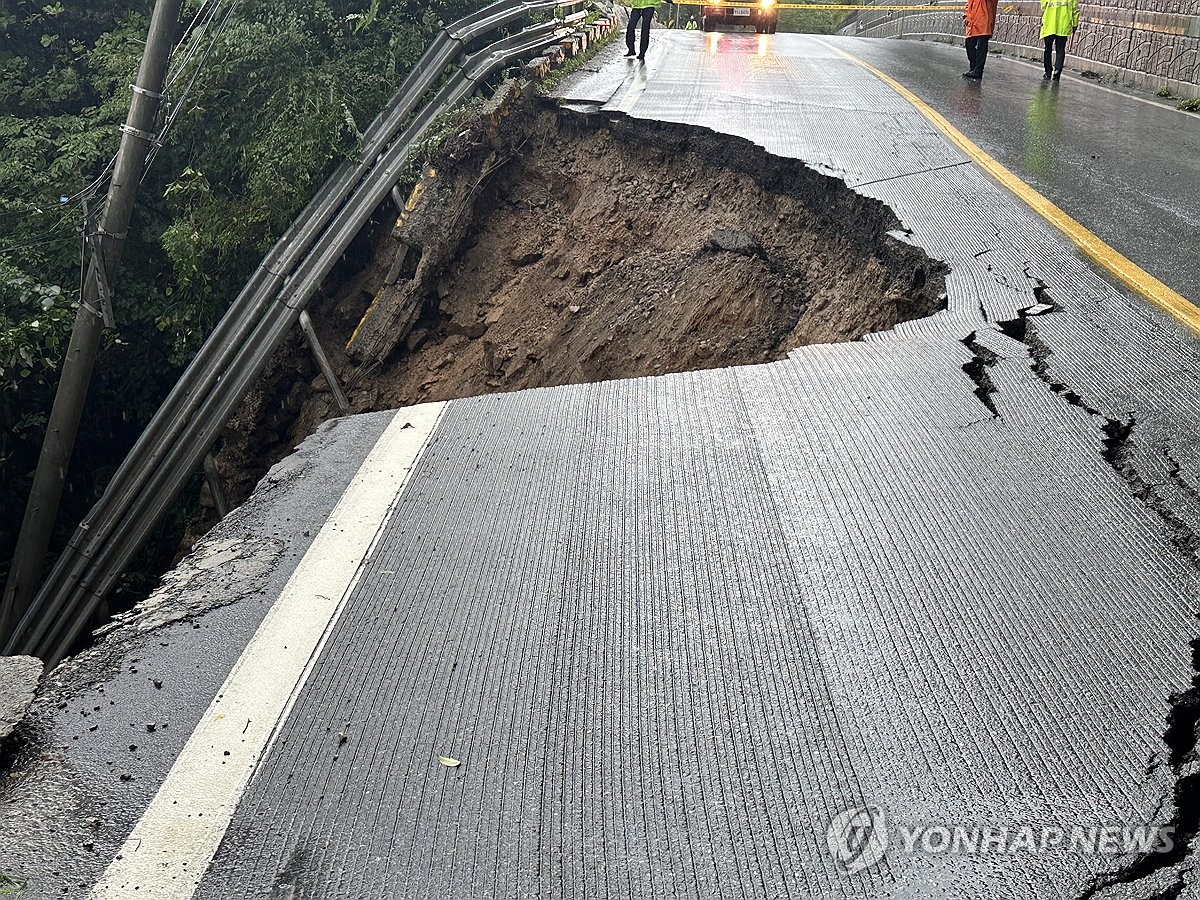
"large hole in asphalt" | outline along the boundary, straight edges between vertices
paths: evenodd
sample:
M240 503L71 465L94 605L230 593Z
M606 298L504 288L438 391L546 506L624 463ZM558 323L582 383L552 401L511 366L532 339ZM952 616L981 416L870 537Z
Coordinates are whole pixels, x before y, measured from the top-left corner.
M638 376L768 361L804 344L849 340L934 311L942 288L942 267L889 233L899 226L889 209L798 163L773 157L745 141L680 126L542 111L529 115L518 143L497 151L476 135L464 135L460 163L449 162L400 233L420 259L411 278L383 290L349 350L357 364L382 363L362 386L376 408L497 391Z
M906 241L891 209L794 160L781 159L744 140L690 127L557 109L525 96L503 117L483 115L454 132L414 207L393 235L390 220L360 240L358 270L337 273L311 311L357 413L501 391L775 361L801 345L852 340L931 313L942 306L945 266ZM227 431L217 462L234 500L244 499L265 469L337 410L299 335L276 358Z

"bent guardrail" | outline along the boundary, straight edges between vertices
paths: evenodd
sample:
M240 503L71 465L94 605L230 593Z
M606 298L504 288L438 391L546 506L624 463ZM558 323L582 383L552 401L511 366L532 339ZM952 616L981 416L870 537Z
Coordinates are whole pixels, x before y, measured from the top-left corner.
M589 0L501 0L442 29L389 103L366 130L359 163L342 163L271 249L161 405L95 505L76 530L3 649L4 654L25 653L43 658L50 667L65 657L100 602L198 467L233 411L351 241L392 190L413 147L436 117L472 92L505 64L537 51L560 39L560 19L526 28L471 53L471 43L534 12L584 7ZM454 70L427 104L417 107L451 66Z

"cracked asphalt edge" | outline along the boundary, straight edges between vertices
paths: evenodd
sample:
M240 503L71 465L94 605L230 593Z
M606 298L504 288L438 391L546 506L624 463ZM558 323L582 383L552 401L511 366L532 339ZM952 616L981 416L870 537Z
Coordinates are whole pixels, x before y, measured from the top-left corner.
M265 475L249 499L206 534L149 598L98 631L95 644L46 673L22 720L0 752L0 830L7 838L0 846L0 870L37 886L36 896L53 896L95 881L165 777L199 717L395 412L388 411L329 420ZM62 849L58 859L43 859L47 842Z
M0 657L0 748L5 740L18 726L24 718L25 712L32 703L43 673L43 665L40 659L27 656Z
M1038 330L1036 317L1022 310L1017 319L996 321L988 332L973 332L961 341L972 351L974 359L961 367L975 385L975 394L994 417L1003 418L1002 393L986 371L1004 358L996 333L1023 346L1029 369L1057 398L1092 418L1097 429L1102 457L1128 487L1129 494L1155 515L1182 558L1200 573L1200 537L1171 498L1164 497L1136 466L1135 441L1142 438L1135 414L1127 413L1122 419L1099 408L1100 401L1084 397L1052 369L1053 349ZM1200 829L1200 758L1198 754L1197 727L1200 723L1200 638L1191 642L1194 673L1191 687L1169 697L1170 707L1161 739L1175 780L1170 796L1164 797L1154 817L1144 824L1173 829L1174 847L1168 852L1137 853L1110 871L1096 876L1077 900L1115 900L1119 898L1146 900L1176 900L1192 882L1192 874L1200 861L1200 850L1191 846ZM1197 500L1200 496L1183 476L1168 447L1160 448L1185 496ZM1150 771L1163 762L1150 760ZM1035 288L1034 299L1041 303L1041 293ZM979 342L990 336L993 347Z

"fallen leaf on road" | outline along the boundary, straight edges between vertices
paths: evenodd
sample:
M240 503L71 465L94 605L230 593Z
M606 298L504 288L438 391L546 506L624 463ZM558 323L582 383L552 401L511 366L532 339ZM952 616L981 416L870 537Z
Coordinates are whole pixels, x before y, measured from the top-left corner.
M443 756L439 756L438 761L444 766L453 768L460 765L460 761L453 758Z

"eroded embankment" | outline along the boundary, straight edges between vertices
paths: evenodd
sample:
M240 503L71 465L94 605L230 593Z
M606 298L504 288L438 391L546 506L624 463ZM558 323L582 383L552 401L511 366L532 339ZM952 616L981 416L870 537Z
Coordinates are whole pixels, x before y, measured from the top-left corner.
M357 413L492 392L770 361L804 344L845 341L932 313L943 304L943 265L893 235L899 224L888 208L795 161L774 157L747 141L691 127L569 112L523 96L502 117L485 115L452 138L418 200L392 235L378 227L365 267L319 299L311 312ZM245 497L263 471L324 419L338 414L298 335L280 353L228 429L217 462L235 500Z

